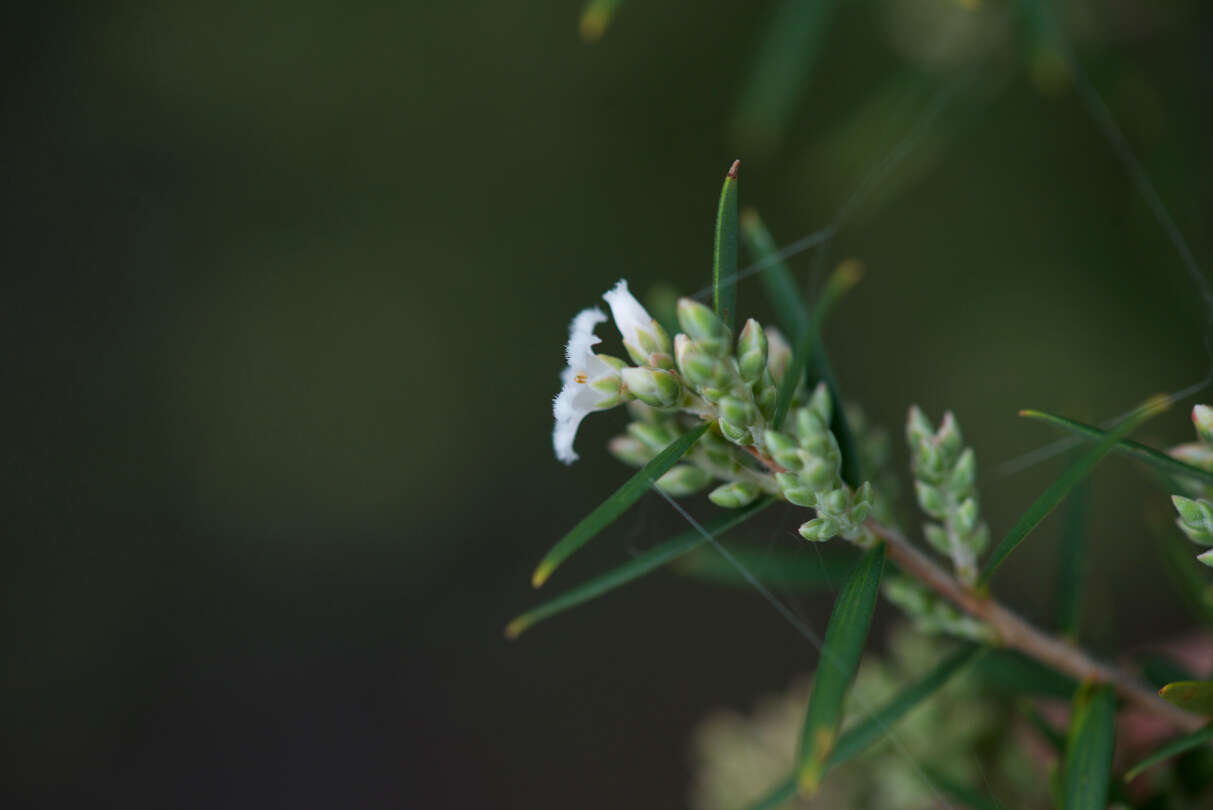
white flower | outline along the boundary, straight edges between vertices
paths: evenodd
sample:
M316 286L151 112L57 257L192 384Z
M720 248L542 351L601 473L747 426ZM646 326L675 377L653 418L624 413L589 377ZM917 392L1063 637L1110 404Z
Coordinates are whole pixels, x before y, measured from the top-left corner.
M620 280L614 287L602 296L610 308L614 321L622 336L628 353L638 365L648 365L650 356L654 353L671 354L671 346L669 338L662 327L649 314L630 292L626 280Z
M573 441L580 423L589 412L613 406L620 401L620 378L618 365L590 350L601 341L593 332L596 325L606 320L605 314L596 307L581 311L571 322L566 353L567 366L561 374L562 388L552 404L555 423L553 434L553 445L557 459L569 465L579 458L573 448Z

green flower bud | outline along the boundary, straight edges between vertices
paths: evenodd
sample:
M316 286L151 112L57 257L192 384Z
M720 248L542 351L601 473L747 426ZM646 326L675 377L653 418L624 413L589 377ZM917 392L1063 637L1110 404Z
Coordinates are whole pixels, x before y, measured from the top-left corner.
M665 370L629 367L621 371L622 380L628 391L638 399L653 407L668 407L677 403L682 395L682 386L677 376Z
M1172 499L1174 505L1182 520L1187 524L1195 528L1207 529L1209 525L1208 509L1199 501L1173 494Z
M823 427L829 425L832 418L832 400L825 382L819 382L814 391L807 406L819 419Z
M839 471L838 465L821 458L813 457L808 460L801 474L802 481L816 490L820 491L831 488L838 479Z
M966 448L961 454L948 478L947 487L956 497L963 497L973 489L976 476L976 469L975 454L972 448Z
M860 502L851 507L848 517L851 522L857 525L861 524L868 519L872 509L872 504L868 502Z
M720 398L717 404L722 419L737 426L745 427L753 424L757 419L757 410L753 404L734 396L725 396Z
M711 354L705 351L699 342L693 340L680 333L675 340L675 358L678 369L691 384L699 388L710 387L720 387L728 382L727 371L721 362Z
M934 428L918 406L912 405L908 411L906 431L907 440L911 446L916 446L932 437L934 433Z
M915 487L917 498L921 508L932 517L943 518L946 513L946 501L942 493L936 488L922 481L915 481Z
M642 467L655 457L656 453L643 442L633 436L621 435L613 438L608 442L607 449L615 458L630 466L637 467Z
M942 526L932 523L924 524L924 534L930 545L938 551L944 554L951 554L951 545L950 538L946 530Z
M822 436L828 432L828 422L821 419L820 414L808 407L797 408L795 415L796 432L802 441L814 437Z
M755 399L761 413L766 420L772 420L777 406L778 390L768 370L764 375L755 393Z
M624 340L624 347L632 362L639 366L647 366L649 357L651 353L636 345L626 340Z
M951 466L952 460L957 458L963 447L963 439L955 419L951 411L946 411L938 431L935 437L935 441L946 461L946 466Z
M810 487L806 486L795 473L776 473L775 477L781 493L789 502L799 506L813 508L816 504L816 494Z
M1197 404L1193 409L1191 416L1198 435L1203 442L1209 443L1213 443L1213 407L1201 404Z
M874 502L874 492L871 482L865 481L855 493L854 497L855 503L865 503L870 504Z
M694 466L685 464L680 464L673 467L659 478L656 483L661 491L673 497L681 497L693 494L707 487L713 480L711 475L706 471Z
M620 376L615 374L608 374L588 382L590 387L606 395L606 397L598 402L595 407L599 409L604 409L616 406L621 402L625 393L622 388L622 381Z
M978 516L978 506L976 500L971 497L964 500L955 511L954 515L957 531L963 535L969 535L976 527Z
M754 443L748 427L735 425L722 418L717 421L722 435L732 443L740 445L748 445Z
M664 425L652 422L633 422L628 425L627 430L629 434L647 446L654 454L658 453L676 439L678 434Z
M840 528L838 521L828 517L817 517L801 525L798 532L807 540L814 542L824 542L839 534Z
M757 321L752 318L747 321L738 338L737 353L739 372L742 379L748 383L756 382L761 378L766 369L768 345L765 333Z
M772 452L797 451L799 446L792 437L775 430L768 429L764 431L763 436L766 447Z
M848 493L845 488L840 488L820 494L818 498L819 509L832 515L840 515L844 513L850 505L850 498Z
M1207 566L1213 567L1213 548L1198 555L1197 560Z
M683 331L694 339L727 339L729 334L726 326L709 307L688 298L680 298L677 305L677 318Z
M713 503L724 508L740 508L748 505L754 501L761 493L760 489L752 483L738 481L719 486L710 493L708 497Z

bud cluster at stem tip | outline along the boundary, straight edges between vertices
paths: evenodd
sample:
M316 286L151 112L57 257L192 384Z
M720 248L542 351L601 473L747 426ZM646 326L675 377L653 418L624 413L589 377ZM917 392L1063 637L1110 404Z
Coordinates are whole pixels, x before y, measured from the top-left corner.
M799 530L801 535L810 541L825 541L838 534L863 546L875 539L863 525L871 511L873 496L870 482L853 491L840 479L841 454L836 438L828 428L832 408L829 394L824 384L819 384L807 405L795 409L789 416L793 427L791 432L767 430L762 438L772 458L785 471L775 474L781 494L791 503L815 509L817 517L803 524Z
M976 487L976 460L972 448L965 447L959 427L951 412L946 412L937 431L917 406L912 406L909 411L906 430L918 503L924 512L937 521L924 524L924 533L931 546L951 558L956 575L969 586L977 579L977 557L985 550L990 538L989 529L980 519Z

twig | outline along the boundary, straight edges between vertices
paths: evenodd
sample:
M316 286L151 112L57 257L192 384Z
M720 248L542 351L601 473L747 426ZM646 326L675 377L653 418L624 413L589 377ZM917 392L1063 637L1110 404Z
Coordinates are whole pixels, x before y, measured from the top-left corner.
M1186 732L1202 728L1206 720L1166 701L1128 674L1099 662L1074 645L1040 630L989 596L981 594L964 585L934 562L916 547L899 531L870 520L866 525L887 543L888 555L902 571L946 598L993 629L1004 646L1018 650L1081 682L1091 681L1109 684L1125 699L1157 715ZM774 472L784 471L780 466L755 448L746 447L750 454Z

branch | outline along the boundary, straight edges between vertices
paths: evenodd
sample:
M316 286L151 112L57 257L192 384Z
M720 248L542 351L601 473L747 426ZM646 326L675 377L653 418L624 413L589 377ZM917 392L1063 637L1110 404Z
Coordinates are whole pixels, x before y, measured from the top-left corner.
M898 531L869 520L867 527L886 541L889 557L895 561L900 569L991 627L1003 645L1020 651L1081 682L1092 681L1111 685L1121 697L1159 716L1186 732L1204 727L1205 720L1166 701L1129 675L1099 662L1075 646L1036 628L989 596L981 595L964 585L925 555ZM751 455L774 472L782 472L783 468L756 448L746 447Z
M1184 731L1193 731L1205 725L1205 720L1166 701L1129 675L1095 660L1082 650L1034 627L1022 618L990 597L980 595L963 585L910 543L906 537L894 529L869 521L868 527L887 542L889 555L901 569L994 629L1003 645L1020 651L1082 682L1093 681L1111 685L1125 699L1156 714Z

